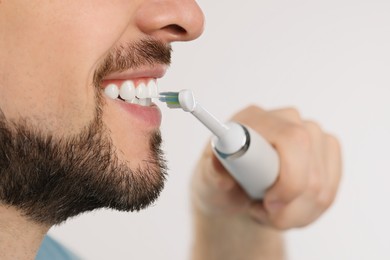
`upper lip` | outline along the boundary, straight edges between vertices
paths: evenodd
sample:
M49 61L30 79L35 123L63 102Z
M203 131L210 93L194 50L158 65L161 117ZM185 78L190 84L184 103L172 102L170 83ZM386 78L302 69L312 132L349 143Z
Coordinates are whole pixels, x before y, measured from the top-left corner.
M157 64L151 67L143 67L135 69L132 69L120 72L115 72L110 74L106 76L103 80L124 80L128 79L145 78L160 78L164 76L167 70L168 66L164 65Z

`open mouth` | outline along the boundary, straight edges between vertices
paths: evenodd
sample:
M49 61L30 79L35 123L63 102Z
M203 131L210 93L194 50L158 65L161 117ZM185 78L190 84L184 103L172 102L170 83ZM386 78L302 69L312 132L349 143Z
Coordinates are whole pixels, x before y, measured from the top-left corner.
M128 103L135 104L143 106L151 106L153 98L159 98L159 92L157 84L157 80L153 78L142 78L144 79L130 80L110 80L103 83L104 92L107 97L114 100L121 100Z
M155 129L160 126L162 117L160 109L158 107L153 101L159 99L159 89L157 85L157 79L162 78L165 74L167 69L167 65L157 65L143 67L133 70L133 69L111 73L104 78L101 85L107 99L107 110L110 115L111 120L115 118L123 122L127 122L133 126L136 119L138 125L143 127Z

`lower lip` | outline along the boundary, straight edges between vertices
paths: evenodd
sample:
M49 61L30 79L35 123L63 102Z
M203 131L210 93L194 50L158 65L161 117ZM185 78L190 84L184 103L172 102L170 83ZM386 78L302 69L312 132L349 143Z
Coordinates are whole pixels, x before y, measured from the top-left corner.
M161 119L162 117L160 109L154 104L153 104L149 106L143 106L135 104L128 103L121 100L115 100L115 104L116 102L124 111L132 116L132 118L136 118L142 124L148 127L152 128L156 128L160 127L161 123Z

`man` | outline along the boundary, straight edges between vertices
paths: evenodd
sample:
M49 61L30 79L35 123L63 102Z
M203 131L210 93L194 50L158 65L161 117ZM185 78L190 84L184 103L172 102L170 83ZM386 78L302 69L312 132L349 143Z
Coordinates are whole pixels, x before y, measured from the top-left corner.
M159 128L161 116L157 107L149 104L144 92L154 88L154 80L163 76L170 61L170 42L196 39L203 31L203 14L194 0L118 0L50 1L0 0L0 246L0 259L34 259L49 228L79 214L98 208L112 208L123 211L142 210L156 199L164 184L165 165L160 148ZM193 188L193 205L195 217L195 233L193 259L283 259L283 248L281 230L307 225L319 217L334 200L341 173L340 150L335 138L323 132L317 124L302 120L295 109L265 111L256 107L250 107L234 115L233 119L247 125L260 132L278 151L281 161L281 168L277 182L266 194L263 202L251 201L217 161L208 147L204 151L194 175Z

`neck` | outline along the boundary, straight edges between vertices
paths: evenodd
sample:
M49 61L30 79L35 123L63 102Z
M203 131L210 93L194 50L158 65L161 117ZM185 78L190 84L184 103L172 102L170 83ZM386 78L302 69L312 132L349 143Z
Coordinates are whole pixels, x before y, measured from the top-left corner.
M9 259L23 259L34 260L43 239L50 227L48 226L40 225L33 222L24 217L14 208L5 206L0 203L0 259L8 260Z

